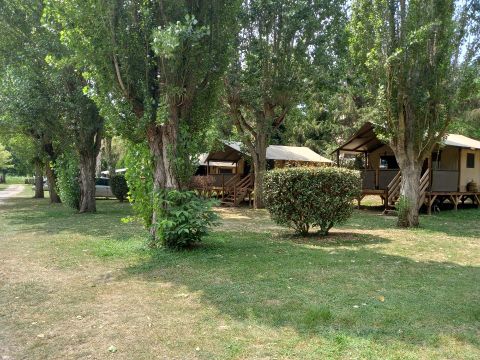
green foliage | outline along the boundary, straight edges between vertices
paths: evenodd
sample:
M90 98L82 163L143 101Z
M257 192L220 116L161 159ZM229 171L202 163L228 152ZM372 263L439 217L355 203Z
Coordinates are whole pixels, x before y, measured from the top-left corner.
M199 242L203 236L207 234L209 226L214 224L217 218L211 207L215 202L199 198L192 192L172 190L154 190L152 173L153 169L152 157L146 144L131 144L125 157L127 170L125 176L129 190L129 199L132 204L136 219L140 219L146 228L155 227L157 236L151 239L150 246L164 246L175 249L185 248Z
M366 118L382 126L377 129L385 139L389 140L395 153L403 152L403 144L409 144L415 153L411 156L421 163L444 133L447 126L458 109L456 95L460 95L461 75L459 64L460 54L466 33L465 23L456 20L456 14L462 11L463 4L449 0L421 0L409 1L407 5L399 0L390 1L376 0L357 0L352 3L352 17L349 25L351 53L356 71L355 79L363 84L361 90L370 111L365 112Z
M254 207L262 207L262 179L260 175L265 171L265 156L267 146L272 142L279 128L292 111L303 106L309 96L321 99L327 87L335 88L339 82L336 75L343 62L342 55L346 52L345 33L346 14L343 0L338 1L322 0L313 2L309 1L255 0L243 1L238 19L239 29L237 35L236 53L231 64L226 81L226 102L238 136L250 153L256 173Z
M144 143L139 144L131 144L127 147L127 151L125 157L125 164L127 168L125 175L129 190L129 200L132 204L135 216L140 219L145 227L150 227L152 223L153 209L153 163L148 146Z
M155 205L157 216L157 221L155 225L157 229L158 239L153 240L153 246L158 246L159 244L172 249L180 249L187 248L199 243L204 236L207 235L209 228L217 222L218 216L211 208L217 201L210 199L204 199L199 197L192 191L162 190L156 194Z
M136 0L125 2L71 0L62 2L48 2L45 19L52 28L61 28L62 41L72 52L77 67L91 82L87 91L100 107L102 115L111 120L118 133L136 142L146 140L146 130L161 125L169 125L171 131L177 132L179 127L188 127L188 139L178 136L180 150L189 149L190 144L204 141L204 134L212 120L211 111L219 106L218 93L222 83L221 78L227 65L234 28L231 26L239 1L215 0L193 4L183 1L166 0L161 2ZM172 143L169 156L173 160L179 159L176 143Z
M129 189L128 190L128 185L124 175L114 175L110 180L110 185L112 192L115 196L121 202L122 202L127 198Z
M340 168L331 167L327 168L288 168L269 171L265 177L265 204L273 220L277 223L294 229L298 234L306 235L311 227L318 226L320 234L327 235L332 226L346 221L351 215L353 211L352 201L360 195L361 183L360 174L356 171Z
M7 150L6 150L4 145L0 144L0 170L2 170L13 167L12 161L12 157L11 153Z
M396 157L400 169L403 173L402 182L410 181L416 188L412 193L418 192L419 182L412 178L414 173L405 170L420 167L436 145L445 134L454 116L464 111L459 104L471 88L471 83L463 81L462 63L468 63L470 57L464 42L470 43L472 23L461 18L470 6L479 14L478 1L462 2L451 0L412 0L407 2L402 0L354 0L352 4L352 15L349 25L351 54L356 72L356 80L364 86L359 87L365 100L364 120L375 122L377 135L383 140L388 142ZM406 226L417 226L418 208L413 197L401 186L401 194L409 197L409 206Z
M80 200L81 192L80 194L79 174L78 159L73 153L64 153L58 157L54 169L57 175L57 190L63 203L69 207L78 210L80 206ZM49 186L53 186L51 183Z

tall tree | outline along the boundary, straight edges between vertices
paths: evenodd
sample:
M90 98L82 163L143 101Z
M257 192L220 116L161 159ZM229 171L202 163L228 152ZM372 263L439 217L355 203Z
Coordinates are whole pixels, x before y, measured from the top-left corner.
M273 131L281 125L290 110L298 106L307 95L307 88L320 85L320 81L311 81L315 78L328 78L340 61L339 52L342 46L345 21L345 2L328 0L320 1L306 0L294 1L272 0L249 0L243 2L238 20L239 26L236 55L226 79L227 89L226 102L237 131L250 153L255 170L254 191L254 203L256 208L263 208L263 180L266 169L266 149L270 142Z
M58 153L54 134L59 128L54 95L56 86L50 77L51 73L45 59L55 41L54 36L41 26L42 2L30 0L26 1L0 1L0 69L1 73L0 100L0 124L3 130L20 133L29 136L32 140L45 155L45 170L48 178L50 189L49 193L51 202L61 202L56 191L56 180L51 164L55 159Z
M405 207L399 214L399 225L407 227L419 225L418 208L420 193L420 177L424 161L431 152L433 147L444 135L455 109L455 95L459 87L458 68L462 43L464 39L466 22L460 21L456 14L463 14L465 9L460 7L456 9L454 0L355 0L352 5L352 16L350 26L352 56L356 61L355 67L364 84L364 91L368 99L371 110L369 114L370 119L381 125L378 129L388 141L397 159L402 176L400 193ZM467 7L474 5L478 7L478 1L468 1Z
M84 94L83 89L88 85L83 77L69 65L63 68L60 74L61 81L64 85L63 108L63 114L66 133L72 141L73 147L78 157L79 171L80 194L79 213L96 212L95 187L96 165L97 156L100 152L104 129L104 120L94 102Z
M117 113L117 127L126 136L136 141L147 141L154 161L153 181L155 190L180 188L181 163L190 158L189 144L200 141L210 121L209 112L215 104L218 85L226 67L230 34L237 1L214 0L208 1L176 0L144 1L71 0L67 1L51 0L49 10L49 21L61 24L62 35L67 46L75 52L78 68L87 69L93 95L104 113ZM154 211L152 220L151 235L156 236L156 215Z
M17 130L29 135L40 144L46 156L45 169L49 184L51 202L60 202L56 189L56 176L52 166L64 146L73 146L79 157L81 197L80 212L95 212L95 176L91 169L91 165L99 151L103 122L94 102L85 95L82 90L88 85L81 74L71 64L68 50L60 41L60 34L53 29L45 27L42 20L45 1L25 1L13 0L0 3L1 11L0 19L2 23L0 46L3 51L0 60L3 84L0 97L4 120L16 125ZM41 159L37 158L37 171L41 163Z
M11 153L7 150L6 149L4 145L0 144L0 183L5 183L6 181L6 170L13 167L12 161L12 157Z

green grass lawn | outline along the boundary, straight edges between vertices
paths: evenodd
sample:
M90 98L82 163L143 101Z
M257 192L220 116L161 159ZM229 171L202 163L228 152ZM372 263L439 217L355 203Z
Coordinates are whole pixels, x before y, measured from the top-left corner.
M21 176L11 175L7 174L6 179L6 183L9 184L25 184L25 180L26 176Z
M0 356L27 359L53 358L138 359L164 358L201 359L479 359L480 352L480 210L444 211L438 215L421 217L422 227L414 230L396 229L394 217L380 216L378 211L358 210L350 221L326 238L297 238L271 223L265 212L246 209L219 209L223 222L198 249L186 252L154 251L144 248L146 233L139 225L121 223L120 218L130 215L130 206L113 201L98 201L98 214L80 215L45 200L31 200L31 190L26 189L22 197L0 205ZM112 345L117 352L108 352Z

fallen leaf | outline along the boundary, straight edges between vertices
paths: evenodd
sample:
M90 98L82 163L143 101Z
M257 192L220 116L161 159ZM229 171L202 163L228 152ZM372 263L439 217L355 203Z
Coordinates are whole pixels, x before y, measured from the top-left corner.
M385 301L385 297L381 295L380 296L379 295L377 299L381 302L384 302Z

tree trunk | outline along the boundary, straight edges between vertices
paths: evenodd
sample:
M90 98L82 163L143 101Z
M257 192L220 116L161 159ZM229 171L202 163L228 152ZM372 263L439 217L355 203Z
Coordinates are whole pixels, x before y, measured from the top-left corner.
M107 169L109 173L109 178L112 178L115 174L115 165L113 160L112 145L112 138L113 137L109 136L105 138L105 154L107 165Z
M99 151L96 157L95 170L95 176L99 178L102 174L101 175L102 167L101 165L102 161L102 151Z
M172 161L177 143L177 129L175 125L162 125L164 126L151 125L148 130L147 137L150 150L154 160L154 169L153 180L154 184L153 189L156 192L162 189L179 189L179 183L174 171L174 167ZM152 215L152 224L150 228L150 233L153 245L157 239L156 229L156 225L158 214L154 207Z
M56 176L53 170L50 165L50 164L47 163L45 167L45 171L48 183L50 202L53 203L61 203L61 200L56 190L57 185Z
M264 186L264 178L266 170L266 150L268 145L269 133L270 129L269 125L273 120L274 113L272 108L265 104L265 111L257 114L254 140L253 142L254 148L250 149L253 161L254 169L254 209L264 209L264 198L263 194Z
M2 184L6 183L6 172L3 170L0 174L0 184Z
M399 158L400 169L402 177L401 178L401 183L398 216L398 226L403 227L415 227L419 225L419 207L418 205L420 197L420 178L422 166L411 161L409 162Z
M43 176L43 170L42 165L40 161L35 161L35 193L34 198L44 199Z
M264 208L264 198L263 194L264 184L264 178L266 170L266 141L265 137L260 135L257 137L255 153L252 154L254 169L254 209L260 209Z
M85 154L81 154L79 159L80 177L80 200L79 213L96 212L95 189L95 181L96 159L96 154L92 153Z

